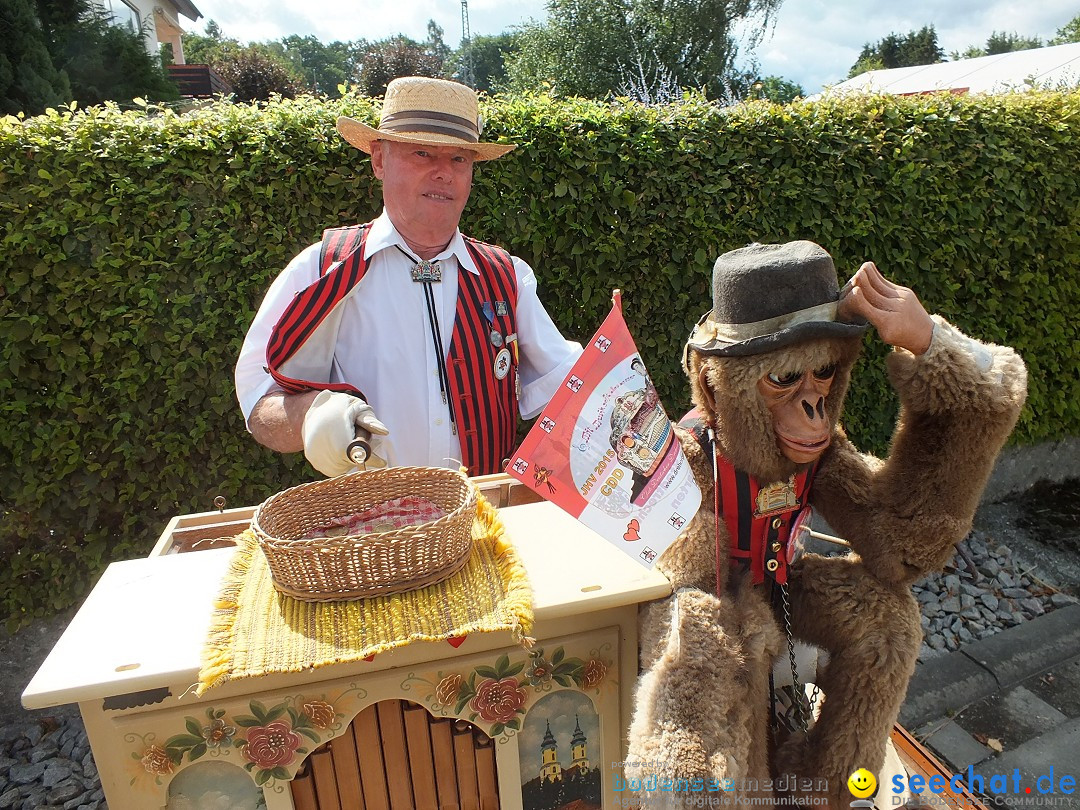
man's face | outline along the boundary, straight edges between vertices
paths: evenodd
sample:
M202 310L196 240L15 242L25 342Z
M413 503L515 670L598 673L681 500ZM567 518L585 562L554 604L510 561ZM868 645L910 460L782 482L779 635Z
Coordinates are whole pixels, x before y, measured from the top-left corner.
M396 228L409 240L426 246L445 245L457 227L471 189L475 153L469 150L450 146L432 146L380 140L372 149L372 165L375 176L382 181L384 204Z

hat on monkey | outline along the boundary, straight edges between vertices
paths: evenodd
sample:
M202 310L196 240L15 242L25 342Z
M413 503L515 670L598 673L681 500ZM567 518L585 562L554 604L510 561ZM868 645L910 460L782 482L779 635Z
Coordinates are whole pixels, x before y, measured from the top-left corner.
M488 160L500 157L515 148L516 144L481 143L479 139L484 123L479 115L477 95L470 87L457 82L418 76L396 78L387 85L378 130L344 115L337 119L337 129L350 144L370 154L372 145L377 139L424 145L458 147L474 152L477 160Z
M765 353L794 343L821 337L858 336L867 329L867 323L848 323L837 320L837 307L840 293L834 263L829 253L811 241L801 240L782 244L753 244L723 254L716 260L713 270L713 308L698 321L687 343L687 348L706 354L725 356L744 356Z

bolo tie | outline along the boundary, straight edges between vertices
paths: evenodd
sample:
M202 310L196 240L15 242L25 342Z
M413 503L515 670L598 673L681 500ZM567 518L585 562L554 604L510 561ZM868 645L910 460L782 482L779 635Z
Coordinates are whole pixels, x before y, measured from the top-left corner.
M448 407L452 433L457 436L456 421L453 403L448 395L449 380L440 327L431 283L442 281L442 269L439 261L431 261L415 258L398 245L394 245L400 253L415 264L411 271L412 281L423 285L429 327L438 368L441 397L444 404Z

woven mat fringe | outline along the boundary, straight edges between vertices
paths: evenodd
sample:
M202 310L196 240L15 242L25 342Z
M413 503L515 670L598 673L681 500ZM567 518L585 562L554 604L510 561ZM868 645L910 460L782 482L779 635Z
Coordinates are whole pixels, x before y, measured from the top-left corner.
M507 538L496 509L480 496L473 528L474 547L470 560L462 570L444 582L404 594L341 602L303 602L277 593L272 587L269 569L251 530L240 535L215 605L195 693L199 695L226 681L275 673L293 672L361 659L416 641L441 641L471 633L510 630L515 640L527 647L534 641L529 637L533 624L532 591L518 554ZM364 644L341 643L332 631L346 628L350 637L360 636ZM453 620L447 607L450 603L473 618L468 621ZM501 593L494 593L487 573L496 573ZM258 634L258 638L244 638L245 627ZM305 635L299 627L314 627L315 635Z

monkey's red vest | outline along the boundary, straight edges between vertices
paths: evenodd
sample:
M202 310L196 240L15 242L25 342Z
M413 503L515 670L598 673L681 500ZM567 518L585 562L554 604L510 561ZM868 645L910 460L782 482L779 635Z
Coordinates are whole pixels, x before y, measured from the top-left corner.
M762 584L767 575L781 585L786 584L788 572L788 548L792 526L799 513L808 505L811 486L818 466L816 462L785 481L762 487L758 481L747 473L736 469L726 457L716 452L718 511L722 515L729 534L729 554L732 567L751 570L754 584ZM708 437L707 427L699 410L695 408L681 419L679 425L691 433L707 455L715 451Z
M733 466L730 461L718 453L716 457L720 509L729 532L731 564L738 567L749 567L755 584L763 583L767 575L781 585L786 583L788 574L787 553L793 521L807 504L817 464L811 465L786 481L762 487L756 479Z
M464 464L472 476L500 472L514 445L518 408L515 386L516 365L501 381L494 375L497 350L488 338L493 328L506 337L516 334L516 276L511 257L505 250L465 237L466 246L479 271L478 275L465 270L459 273L455 321L446 360L449 388ZM267 347L267 367L276 382L288 393L326 389L364 396L353 384L327 382L343 310L342 304L356 288L368 269L363 255L369 224L324 230L320 260L320 279L296 294L273 329ZM490 324L483 304L494 317ZM495 302L506 302L505 312Z

